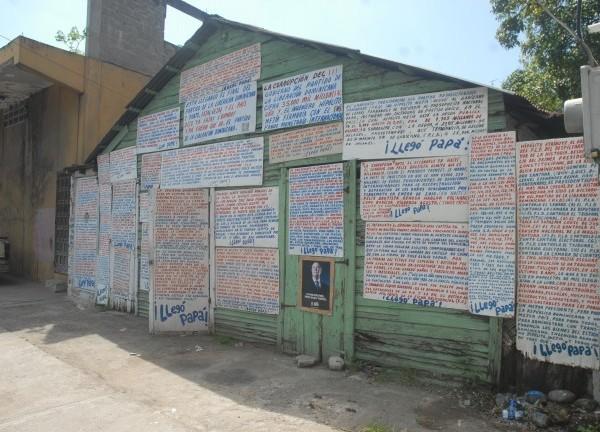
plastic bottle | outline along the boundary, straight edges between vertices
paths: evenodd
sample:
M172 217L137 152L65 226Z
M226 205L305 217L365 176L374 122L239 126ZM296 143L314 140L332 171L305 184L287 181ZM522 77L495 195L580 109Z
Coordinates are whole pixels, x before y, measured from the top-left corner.
M508 409L508 419L511 420L515 420L516 416L517 404L516 400L513 398L511 398L509 402Z

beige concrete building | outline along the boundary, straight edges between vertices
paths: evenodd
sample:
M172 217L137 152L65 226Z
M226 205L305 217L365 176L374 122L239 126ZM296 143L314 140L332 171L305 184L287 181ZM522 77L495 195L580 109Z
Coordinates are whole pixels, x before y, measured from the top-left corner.
M11 244L10 268L12 273L24 275L37 280L47 280L67 271L68 241L69 175L62 175L72 167L82 165L99 140L107 133L132 98L148 80L148 76L107 62L69 52L22 37L18 37L0 49L0 236L7 236Z

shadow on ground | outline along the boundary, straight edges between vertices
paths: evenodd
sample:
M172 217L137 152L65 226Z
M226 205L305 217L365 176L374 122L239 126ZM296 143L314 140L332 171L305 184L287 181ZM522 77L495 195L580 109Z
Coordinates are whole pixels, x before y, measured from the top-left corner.
M0 332L7 331L15 334L52 356L91 375L116 390L156 410L167 412L193 423L210 416L214 425L218 425L218 416L244 418L239 409L261 410L307 420L345 430L360 430L367 425L387 425L389 431L424 431L428 430L465 431L498 430L477 408L463 408L448 389L426 388L408 384L374 382L361 372L332 372L323 367L299 369L294 366L293 358L276 352L274 347L260 346L209 336L153 336L148 333L148 323L145 319L122 313L81 308L69 300L65 294L53 294L40 285L6 275L0 275ZM243 430L274 430L259 424L246 425Z

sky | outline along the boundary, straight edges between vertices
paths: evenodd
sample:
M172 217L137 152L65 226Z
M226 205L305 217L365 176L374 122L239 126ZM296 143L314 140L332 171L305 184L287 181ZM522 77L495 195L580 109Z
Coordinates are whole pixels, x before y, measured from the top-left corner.
M519 66L519 51L503 49L494 38L497 24L487 0L186 0L191 4L209 13L217 14L228 19L299 37L357 49L364 53L423 68L482 84L500 87L503 80ZM73 26L85 27L87 0L0 0L0 47L20 34L48 44L64 47L53 39L57 29L66 32ZM164 39L180 46L198 29L200 22L168 7Z

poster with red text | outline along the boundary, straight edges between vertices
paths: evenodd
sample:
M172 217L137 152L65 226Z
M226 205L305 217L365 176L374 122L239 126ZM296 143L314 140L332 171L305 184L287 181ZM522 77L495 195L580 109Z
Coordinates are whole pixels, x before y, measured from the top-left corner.
M596 369L600 367L599 331L600 327L600 296L598 292L598 272L599 254L597 241L599 221L598 194L598 166L584 158L583 138L564 138L549 140L521 142L518 148L518 242L517 348L530 358L559 364Z

